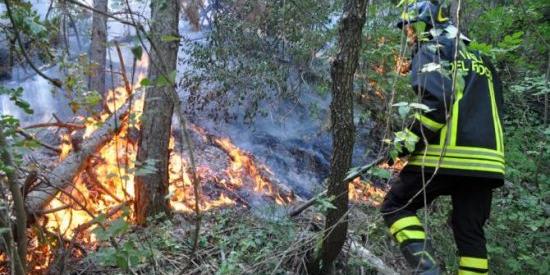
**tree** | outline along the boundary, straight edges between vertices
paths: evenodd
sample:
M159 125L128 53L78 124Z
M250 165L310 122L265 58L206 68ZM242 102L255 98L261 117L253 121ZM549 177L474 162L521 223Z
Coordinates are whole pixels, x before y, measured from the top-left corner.
M94 11L93 14L92 25L91 42L89 58L90 58L90 75L88 79L88 89L91 91L96 91L104 96L106 90L105 79L105 75L107 40L107 18L98 12ZM106 13L108 10L108 0L94 0L94 9Z
M0 120L0 184L6 184L11 193L14 206L14 212L16 219L16 223L12 232L5 234L1 236L6 246L6 250L14 262L14 270L15 274L21 275L25 274L26 268L27 240L26 232L27 220L22 193L16 180L15 167L12 158L8 149L8 144L4 135L4 126ZM0 219L0 228L5 226L10 227L9 221L4 220L5 216ZM2 174L5 174L5 183Z
M339 27L338 53L331 66L332 89L333 98L330 106L331 114L333 148L331 161L327 195L333 198L332 202L335 208L328 209L326 216L326 224L324 237L319 257L322 273L325 274L330 271L332 263L339 253L346 239L347 232L348 186L343 180L351 167L351 162L353 150L355 131L353 120L353 85L354 75L358 64L359 52L361 48L361 38L363 26L366 20L366 0L346 0L344 4L343 13Z
M145 99L137 157L137 165L153 165L156 171L155 173L135 176L135 205L136 223L145 224L148 217L156 216L161 213L169 213L169 199L167 198L169 181L168 175L169 153L168 148L171 131L171 124L174 107L174 79L177 61L177 54L179 42L178 38L179 6L178 1L153 1L151 5L151 26L149 39L152 43L151 58L152 63L149 68L148 77L156 85L147 89Z

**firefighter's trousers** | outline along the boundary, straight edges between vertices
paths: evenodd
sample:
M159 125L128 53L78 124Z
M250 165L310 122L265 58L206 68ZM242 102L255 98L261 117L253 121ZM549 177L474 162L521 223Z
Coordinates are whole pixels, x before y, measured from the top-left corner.
M484 234L483 227L489 216L492 196L492 188L501 184L502 180L462 176L436 175L430 182L431 174L423 174L405 170L391 182L391 189L385 197L381 210L385 221L391 232L401 246L411 242L426 240L426 234L420 220L416 215L417 211L430 203L439 196L444 195L451 196L453 210L450 219L454 236L460 258L459 274L487 274L488 268L486 241Z

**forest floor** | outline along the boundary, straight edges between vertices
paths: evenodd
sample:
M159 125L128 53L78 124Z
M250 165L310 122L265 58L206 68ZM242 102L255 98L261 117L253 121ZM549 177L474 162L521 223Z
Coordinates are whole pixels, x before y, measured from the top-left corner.
M116 238L120 247L114 248L106 241L100 243L96 251L81 259L73 266L72 272L80 274L213 274L304 274L307 267L307 259L320 244L324 222L323 215L315 208L309 209L296 218L290 218L286 215L282 215L281 206L267 207L261 210L235 206L206 212L203 217L198 249L193 251L193 240L194 222L192 216L185 214L176 214L169 220L159 221L156 225L145 228L128 228L126 232L109 236ZM377 211L373 206L353 206L350 212L350 234L346 245L337 262L336 268L340 274L378 274L364 258L350 250L350 242L359 242L368 250L376 251L376 255L395 270L404 271L397 248L391 242L380 219L372 218L378 215L367 215L364 210Z

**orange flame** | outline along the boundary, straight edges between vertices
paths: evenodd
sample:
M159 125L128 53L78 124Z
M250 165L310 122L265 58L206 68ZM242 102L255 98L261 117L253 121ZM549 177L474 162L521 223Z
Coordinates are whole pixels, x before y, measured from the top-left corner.
M375 206L379 206L386 193L383 189L377 188L373 186L369 183L362 182L358 177L351 182L350 182L348 187L349 193L348 191L348 196L350 200L356 203L365 203Z
M133 119L121 126L121 131L92 157L84 170L76 178L71 186L57 195L44 210L52 210L38 221L47 231L66 239L76 237L79 242L92 246L96 240L94 235L90 233L94 226L90 226L84 231L79 229L79 225L90 224L93 218L109 212L134 199L134 180L137 170L135 164L137 152L137 141L134 134L139 130L139 120L143 107L143 98L134 98L131 110ZM215 139L215 143L230 156L230 164L225 173L229 182L218 178L209 167L203 166L196 167L199 181L224 185L230 193L212 191L196 199L187 161L174 150L175 142L172 136L169 146L171 152L169 166L169 189L171 206L176 210L188 213L194 211L195 201L199 200L200 210L205 211L216 208L237 205L236 194L230 192L235 188L247 188L249 184L254 191L272 198L278 204L285 204L293 200L289 195L281 195L265 175L272 174L266 166L256 164L253 156L237 147L227 138ZM101 114L99 118L86 118L84 138L89 137L114 111L122 106L128 99L128 93L123 86L108 92L106 101L109 111ZM28 261L35 274L46 271L53 258L50 246L39 243L37 235L30 239ZM72 152L71 133L62 134L60 161L64 159ZM193 129L206 141L206 131L192 124ZM6 266L6 255L0 254L0 274ZM138 66L145 68L148 64L148 60L144 57ZM142 74L137 77L138 83L146 76ZM140 88L138 84L133 86L133 91ZM111 218L121 217L120 212Z
M243 177L250 176L254 184L254 191L260 193L273 197L277 204L282 205L292 201L292 198L283 198L279 192L274 192L273 184L262 175L261 171L272 174L266 166L258 166L254 161L252 156L238 148L233 144L232 144L228 138L219 138L214 140L222 149L228 153L231 159L231 165L226 171L230 179L231 184L236 187L242 187L243 183Z

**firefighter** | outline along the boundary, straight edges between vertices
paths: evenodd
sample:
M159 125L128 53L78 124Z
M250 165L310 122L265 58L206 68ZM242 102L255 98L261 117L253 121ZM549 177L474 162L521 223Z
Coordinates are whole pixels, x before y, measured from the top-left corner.
M447 7L436 1L415 1L406 7L397 26L403 29L413 53L410 74L412 87L429 111L415 114L415 121L405 131L406 139L415 144L414 150L404 153L409 156L408 162L399 175L391 183L391 189L386 196L382 205L381 212L390 232L396 239L404 256L416 274L440 274L431 245L421 221L417 215L417 211L429 204L440 195L447 195L451 197L453 209L450 220L459 255L459 275L489 274L486 244L483 227L489 216L493 189L503 184L504 168L504 148L501 118L503 101L500 81L495 70L488 60L478 52L468 48L469 39L460 33L450 21Z

